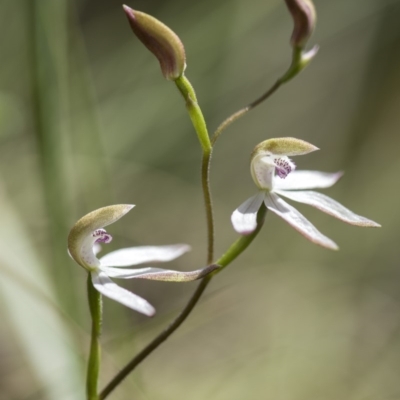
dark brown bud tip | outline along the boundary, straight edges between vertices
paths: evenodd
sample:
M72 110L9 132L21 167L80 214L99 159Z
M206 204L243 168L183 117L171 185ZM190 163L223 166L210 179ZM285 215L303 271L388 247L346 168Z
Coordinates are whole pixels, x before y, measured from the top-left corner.
M132 9L124 4L123 8L126 14L131 27L133 31L138 38L158 59L164 77L169 80L174 80L180 77L184 72L186 65L186 59L184 46L178 36L169 28L161 22L149 15Z

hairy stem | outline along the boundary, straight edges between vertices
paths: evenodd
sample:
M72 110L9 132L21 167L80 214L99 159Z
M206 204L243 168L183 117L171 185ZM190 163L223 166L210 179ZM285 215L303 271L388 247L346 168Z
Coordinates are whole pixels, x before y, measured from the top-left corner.
M244 107L233 114L222 122L214 133L211 142L213 146L221 134L227 127L247 113L249 111L253 109L267 99L282 85L282 82L279 78L275 83L270 89L257 99L245 107Z
M100 394L99 400L104 400L130 373L175 331L183 323L193 310L209 283L216 274L226 267L240 255L252 242L259 232L263 225L267 209L263 205L258 212L257 221L257 229L251 234L247 236L242 236L230 246L228 250L224 254L216 263L222 267L213 272L201 280L196 290L189 300L185 307L172 323L156 337L139 353L113 378Z

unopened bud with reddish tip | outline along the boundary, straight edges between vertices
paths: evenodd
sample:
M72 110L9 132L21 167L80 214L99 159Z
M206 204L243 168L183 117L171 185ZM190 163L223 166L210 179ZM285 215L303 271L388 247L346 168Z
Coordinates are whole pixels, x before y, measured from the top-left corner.
M291 14L294 21L294 27L291 39L291 43L294 48L303 48L312 34L314 30L316 22L316 15L315 8L311 0L285 0L287 6Z
M169 80L174 80L181 77L186 67L186 59L184 46L178 36L169 28L161 22L149 15L132 9L124 4L123 8L128 18L131 28L140 41L157 57L164 77Z

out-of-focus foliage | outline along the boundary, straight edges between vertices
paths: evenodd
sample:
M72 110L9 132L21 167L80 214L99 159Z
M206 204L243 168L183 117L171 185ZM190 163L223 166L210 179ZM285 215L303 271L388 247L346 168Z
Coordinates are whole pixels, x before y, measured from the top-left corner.
M266 226L250 249L214 281L200 305L181 329L137 370L110 398L215 400L270 399L299 400L394 400L400 398L400 273L399 230L400 118L400 0L315 0L319 25L309 44L320 43L321 51L308 68L265 103L224 132L215 149L212 176L217 234L217 253L221 253L236 237L228 219L234 208L254 191L249 169L249 155L256 144L271 137L294 136L317 145L322 150L297 160L299 168L327 171L346 170L341 182L325 192L351 209L382 224L381 230L365 230L347 226L305 206L298 208L342 248L338 253L315 247L271 214L267 216ZM118 0L1 0L0 5L0 189L1 240L0 253L0 400L81 398L90 323L85 291L85 272L71 261L66 252L67 231L79 217L98 207L114 203L136 203L134 211L111 229L114 239L105 251L124 246L186 242L194 247L192 253L176 261L171 269L189 270L203 266L205 258L205 224L199 177L200 149L178 91L160 75L158 63L133 35ZM256 98L284 71L290 61L292 22L283 0L137 1L129 6L156 16L179 35L187 49L187 76L194 85L211 131L229 114ZM183 285L140 281L122 283L155 304L158 314L151 321L105 299L103 385L137 351L162 329L186 302L196 283Z

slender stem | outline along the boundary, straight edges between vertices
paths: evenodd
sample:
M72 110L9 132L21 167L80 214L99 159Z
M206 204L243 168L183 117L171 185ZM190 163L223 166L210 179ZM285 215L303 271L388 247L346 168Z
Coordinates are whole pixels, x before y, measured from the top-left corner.
M202 160L201 177L204 201L206 211L207 229L207 239L208 243L207 250L207 264L211 264L214 256L214 228L213 211L210 184L210 165L212 157L212 148L205 120L200 107L198 104L195 92L192 86L186 77L183 75L175 81L177 87L181 93L185 100L188 112L202 148L203 153Z
M211 279L210 274L200 281L200 283L185 307L175 320L151 342L127 364L109 383L100 394L99 400L105 399L137 366L174 332L185 320L194 308Z
M222 267L201 280L196 290L189 300L186 306L172 323L154 339L139 353L113 378L100 394L99 400L104 400L130 373L176 330L183 323L193 310L214 275L226 267L240 255L251 243L258 234L263 225L267 209L263 205L258 212L257 221L257 229L251 234L247 236L241 236L238 240L233 243L220 259L215 263Z
M204 200L205 207L206 211L208 239L207 254L207 264L211 264L213 262L214 254L214 231L213 210L209 179L210 171L210 167L212 156L212 148L208 152L203 152L202 165L202 171L201 175Z
M234 261L240 254L244 252L247 248L253 241L260 231L264 223L265 218L267 211L267 209L263 203L258 211L257 218L257 226L256 230L249 235L239 237L229 248L216 262L215 264L222 266L210 274L213 276L219 273Z
M291 64L287 70L265 93L255 100L246 106L236 112L224 120L218 127L214 133L212 137L211 142L212 146L213 146L221 134L227 127L250 111L266 100L280 88L282 84L286 83L299 73L306 65L302 61L302 48L295 48L293 51Z
M99 400L98 389L98 382L101 359L101 349L100 342L102 319L102 300L101 295L93 286L91 279L91 275L89 272L87 283L88 297L89 305L92 321L91 341L87 372L87 379L86 386L87 400Z
M175 80L176 85L179 90L184 98L186 103L186 106L201 145L204 153L210 151L211 147L209 136L204 117L197 101L197 98L194 90L192 86L186 77L183 75Z
M234 122L261 103L271 96L283 83L279 78L275 83L270 89L257 99L245 107L236 112L222 122L217 129L213 135L211 142L213 146L218 138L225 129Z

